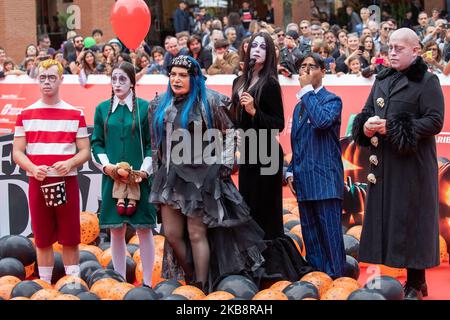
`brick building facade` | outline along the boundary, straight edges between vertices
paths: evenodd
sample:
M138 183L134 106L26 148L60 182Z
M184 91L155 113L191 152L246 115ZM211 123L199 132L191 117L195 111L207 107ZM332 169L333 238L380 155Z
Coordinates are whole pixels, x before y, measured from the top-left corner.
M104 31L104 40L112 39L114 35L110 21L110 12L115 0L0 0L0 45L6 49L8 55L12 57L17 64L23 59L26 46L37 42L37 33L42 32L50 33L53 43L55 38L61 41L65 38L66 29L60 32L53 32L52 28L55 24L51 20L54 15L66 12L68 7L72 5L78 6L80 10L79 20L80 26L74 30L84 36L90 36L93 29L99 28ZM173 10L177 7L177 0L166 1L152 0L145 0L152 10L152 31L148 38L158 43L161 38L171 32L171 18ZM286 6L285 0L272 0L276 25L283 25L290 21L297 22L309 18L310 0L292 0L290 6ZM446 0L424 0L424 8L430 14L432 7L445 8ZM264 17L267 9L264 0L255 0L250 1L258 11L260 17ZM239 8L243 0L232 1L233 6L230 10ZM286 8L291 9L287 13ZM74 17L72 14L72 23ZM336 2L344 2L337 0Z

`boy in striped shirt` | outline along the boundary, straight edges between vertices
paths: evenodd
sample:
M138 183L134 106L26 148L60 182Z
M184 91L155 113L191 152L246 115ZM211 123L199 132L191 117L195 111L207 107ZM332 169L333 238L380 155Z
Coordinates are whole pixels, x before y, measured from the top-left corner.
M90 147L89 138L83 112L61 100L59 96L59 87L62 82L63 67L59 62L50 59L40 63L38 78L42 98L34 104L24 109L17 118L13 148L13 160L29 175L29 204L32 228L34 234L37 251L37 258L39 274L41 279L50 283L52 277L54 262L53 244L57 241L63 246L63 258L66 274L79 276L79 262L80 224L79 191L77 175L77 168L90 159ZM48 207L39 186L65 181L66 195L67 202L57 207Z

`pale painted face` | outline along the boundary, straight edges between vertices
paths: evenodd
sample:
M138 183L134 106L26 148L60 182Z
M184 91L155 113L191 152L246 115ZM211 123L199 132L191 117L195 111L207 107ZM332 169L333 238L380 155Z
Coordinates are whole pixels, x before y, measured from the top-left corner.
M113 72L111 77L112 87L115 95L121 99L124 99L128 95L132 85L130 78L128 76L123 70L119 69L115 69Z
M250 59L254 59L256 60L256 64L262 64L265 62L266 58L266 42L264 38L260 36L257 36L253 41L251 45L250 54Z
M391 37L389 44L389 59L392 67L398 71L404 70L409 67L414 60L418 55L420 49L419 45L415 46L408 43L405 39L401 39L401 37L396 35Z

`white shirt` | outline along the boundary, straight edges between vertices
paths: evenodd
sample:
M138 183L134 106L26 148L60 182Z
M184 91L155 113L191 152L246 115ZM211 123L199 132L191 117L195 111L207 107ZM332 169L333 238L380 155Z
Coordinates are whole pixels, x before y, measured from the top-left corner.
M312 85L308 85L304 87L297 93L297 95L296 96L298 100L301 100L304 95L311 91L313 91L317 94L323 87L324 86L321 86L316 89L314 89ZM286 181L288 178L293 176L293 172L287 172L286 171L285 176Z

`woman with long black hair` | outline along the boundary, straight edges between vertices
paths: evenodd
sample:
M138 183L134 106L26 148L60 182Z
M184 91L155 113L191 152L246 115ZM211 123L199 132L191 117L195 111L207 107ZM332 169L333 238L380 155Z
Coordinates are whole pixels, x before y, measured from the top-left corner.
M244 59L244 66L243 75L237 78L233 83L232 98L234 115L238 128L244 130L255 129L258 136L258 141L244 144L246 159L242 159L239 171L239 189L245 200L251 209L251 214L265 232L265 239L273 239L283 234L282 211L282 173L283 151L280 145L276 142L277 150L271 150L278 159L270 159L278 162L278 168L275 174L269 175L261 175L261 168L265 167L258 158L258 163L254 164L249 163L254 154L249 154L251 146L256 143L260 147L259 140L263 138L260 134L268 134L265 142L270 152L271 141L276 140L276 136L270 134L271 129L282 131L285 125L281 89L278 80L277 72L276 53L273 41L268 33L257 33L250 39L249 46ZM259 147L257 156L260 158Z
M306 265L290 239L284 236L282 210L283 150L277 139L277 133L283 131L285 125L281 90L277 74L277 64L275 46L272 39L268 33L263 32L254 34L251 38L249 46L245 56L243 75L234 80L232 92L232 114L238 128L243 130L239 171L239 190L250 209L250 214L264 231L269 248L264 253L266 260L266 274L281 273L281 278L298 279L298 275L302 273L301 267ZM263 156L268 156L270 163L263 163ZM245 136L252 137L254 132L255 139L246 140Z

